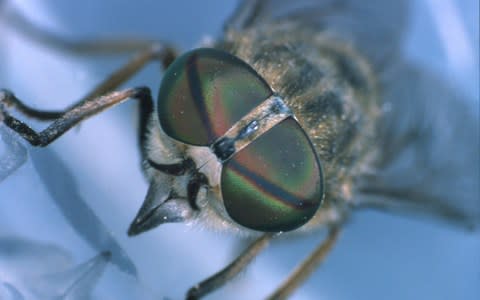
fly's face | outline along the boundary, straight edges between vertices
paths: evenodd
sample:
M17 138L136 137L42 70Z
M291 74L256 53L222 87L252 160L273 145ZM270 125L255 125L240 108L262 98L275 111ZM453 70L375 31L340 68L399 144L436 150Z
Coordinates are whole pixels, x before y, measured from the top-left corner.
M323 181L321 165L313 145L288 106L250 66L236 57L220 50L208 49L198 49L187 53L176 60L166 71L160 89L156 116L152 120L146 168L151 184L146 200L130 228L129 235L137 234L162 223L185 221L198 221L218 229L231 229L242 232L277 232L290 231L301 227L313 217L320 205L323 197Z

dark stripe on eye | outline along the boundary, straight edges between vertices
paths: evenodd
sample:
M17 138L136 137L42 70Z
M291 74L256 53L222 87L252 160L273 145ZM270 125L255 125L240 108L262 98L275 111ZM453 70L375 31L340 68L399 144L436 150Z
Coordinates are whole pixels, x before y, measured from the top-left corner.
M240 176L244 178L247 181L253 186L264 193L273 197L278 201L283 203L293 208L299 208L304 209L318 205L318 204L314 202L300 201L298 197L294 195L277 185L270 182L263 177L251 171L247 168L241 165L235 160L231 160L229 163L229 167Z
M214 141L215 137L213 134L213 129L210 122L207 108L205 104L208 103L204 97L200 78L198 70L198 56L199 55L195 54L188 58L186 66L186 70L190 92L192 97L193 103L197 111L202 122L206 128L206 130L208 137L208 142Z

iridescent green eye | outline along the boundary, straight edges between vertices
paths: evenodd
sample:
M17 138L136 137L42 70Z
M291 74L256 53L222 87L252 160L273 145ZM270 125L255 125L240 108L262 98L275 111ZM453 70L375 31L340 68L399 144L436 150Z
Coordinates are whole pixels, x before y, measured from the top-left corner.
M247 64L234 56L220 50L203 48L191 51L176 59L166 71L161 84L158 101L158 111L160 123L165 133L175 139L189 144L205 146L211 144L251 110L270 96L272 92L267 83Z
M244 149L233 155L231 159L225 162L222 170L221 181L221 189L226 211L234 221L244 226L258 231L273 232L287 231L295 229L306 223L316 212L321 202L323 195L323 181L321 169L316 153L307 135L296 121L292 118L287 118L254 141Z

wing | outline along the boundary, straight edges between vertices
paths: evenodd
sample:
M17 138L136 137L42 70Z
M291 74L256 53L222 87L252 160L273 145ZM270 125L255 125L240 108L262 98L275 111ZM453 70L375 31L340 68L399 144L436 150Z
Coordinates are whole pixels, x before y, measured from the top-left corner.
M22 145L18 138L5 126L2 123L0 126L0 139L5 145L5 150L0 152L3 156L0 156L0 182L2 181L10 175L14 173L17 169L23 165L27 158L27 152L26 148ZM1 143L0 146L4 146Z
M367 197L358 200L363 204L388 210L404 210L421 214L441 217L445 220L470 227L477 225L480 221L479 168L479 120L461 93L433 74L404 62L400 62L390 66L389 71L383 75L382 82L385 91L384 98L385 113L383 119L381 137L383 153L382 162L377 173L365 180L361 189Z
M352 0L301 0L297 1L279 0L243 0L235 12L225 24L225 30L238 30L268 22L275 22L279 20L295 20L323 31L331 32L335 36L353 43L363 54L367 56L374 65L380 67L384 65L391 57L396 55L403 37L408 7L408 1L392 1L374 0L370 1Z

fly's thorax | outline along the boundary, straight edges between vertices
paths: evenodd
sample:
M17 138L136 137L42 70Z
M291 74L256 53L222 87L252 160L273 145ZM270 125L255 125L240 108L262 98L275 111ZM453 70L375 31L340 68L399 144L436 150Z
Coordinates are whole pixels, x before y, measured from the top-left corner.
M326 202L348 202L353 196L355 177L373 167L375 153L376 126L380 111L379 107L376 81L370 66L364 58L345 43L336 39L332 33L314 31L295 23L273 23L239 32L233 31L227 32L225 39L217 45L249 63L285 101L311 139L320 158L324 170ZM311 222L322 223L314 218Z

